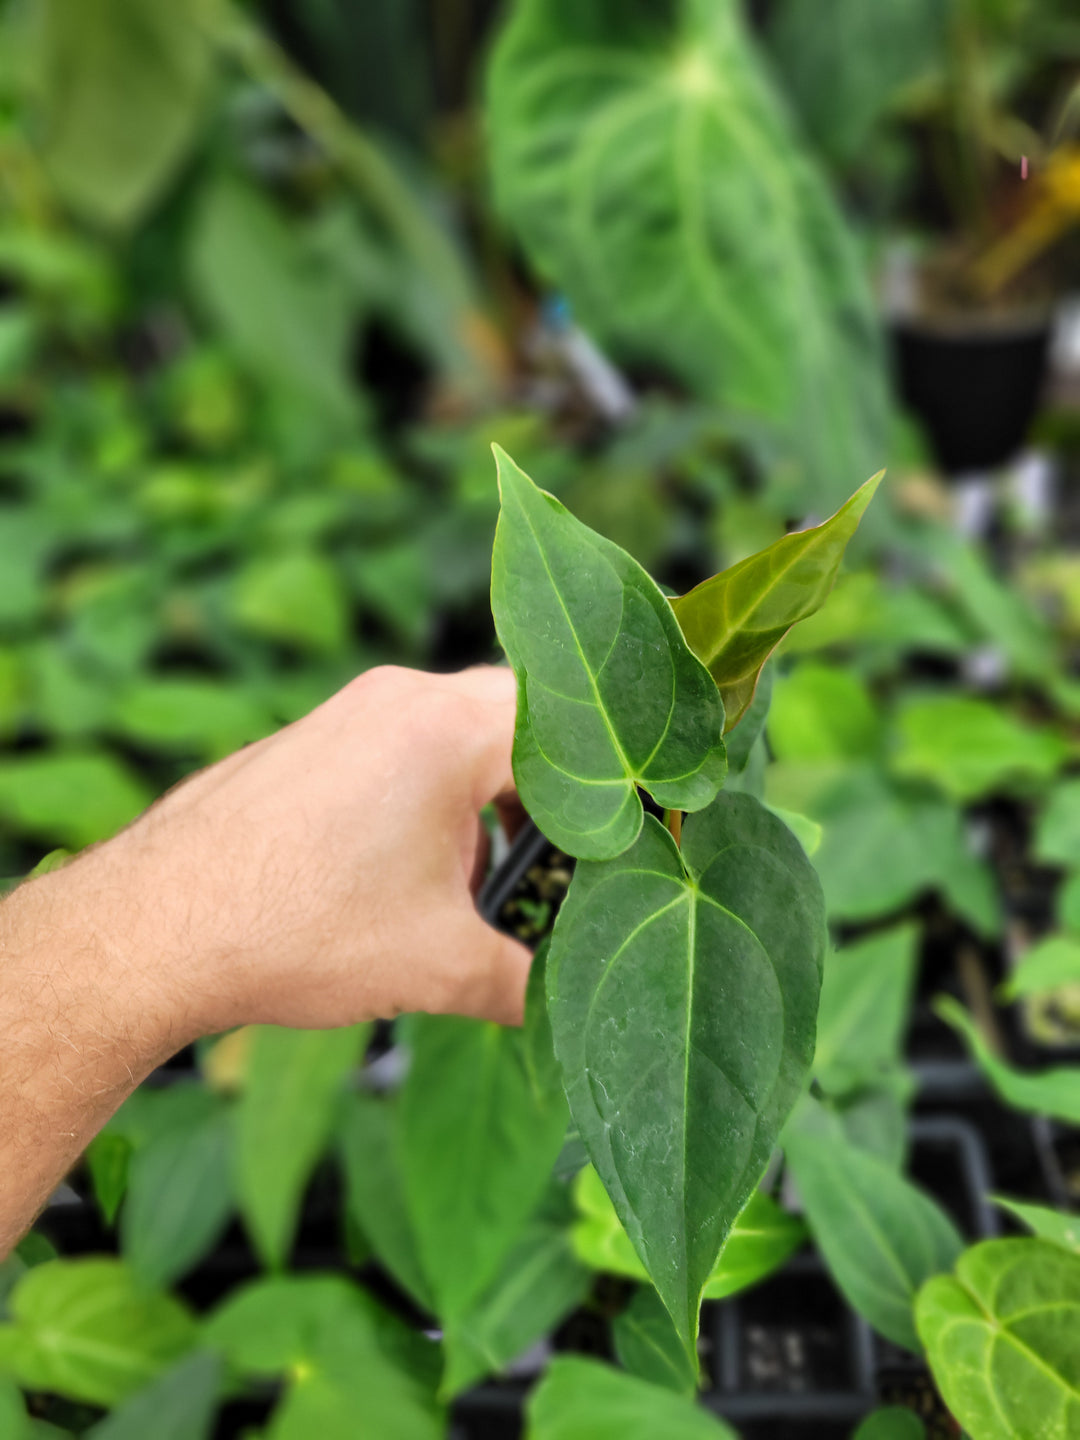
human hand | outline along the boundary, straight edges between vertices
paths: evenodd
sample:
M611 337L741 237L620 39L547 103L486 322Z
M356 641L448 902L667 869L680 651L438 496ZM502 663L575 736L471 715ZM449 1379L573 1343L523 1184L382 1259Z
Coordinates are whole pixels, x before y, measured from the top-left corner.
M462 1014L519 1024L529 963L528 950L485 924L472 904L486 837L477 812L492 799L512 802L511 750L515 715L515 683L510 670L483 666L447 677L384 666L360 676L309 715L180 783L120 834L85 857L124 898L109 936L115 947L152 960L175 1043L247 1022L325 1028L412 1010Z

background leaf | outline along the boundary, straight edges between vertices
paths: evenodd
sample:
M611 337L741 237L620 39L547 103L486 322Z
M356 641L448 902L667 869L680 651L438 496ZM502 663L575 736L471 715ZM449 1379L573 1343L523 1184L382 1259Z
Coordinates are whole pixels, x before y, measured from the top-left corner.
M934 1277L919 1293L917 1309L918 1328L936 1381L948 1406L961 1425L980 1440L1068 1440L1080 1426L1080 1369L1075 1338L1080 1331L1080 1258L1038 1239L989 1240L966 1251L957 1262L955 1275Z
M810 1228L836 1284L852 1306L886 1338L917 1353L920 1348L913 1312L916 1291L927 1278L949 1268L964 1245L954 1226L932 1199L878 1158L849 1144L821 1108L806 1099L782 1139L786 1158L794 1174Z
M359 1064L371 1027L362 1025L333 1030L296 1030L264 1025L254 1031L245 1087L236 1113L236 1183L239 1206L260 1256L268 1266L284 1265L291 1245L302 1196L312 1170L328 1140L344 1078Z
M0 818L20 827L27 833L77 850L108 837L127 824L148 805L153 797L150 788L116 757L103 751L70 751L29 753L0 761ZM79 805L72 807L71 795L79 796Z
M1017 1218L1037 1237L1060 1246L1072 1253L1080 1254L1080 1216L999 1196L992 1196L994 1203L1005 1209Z
M156 200L184 158L201 120L213 62L207 38L190 7L158 0L55 0L43 7L40 62L42 82L39 94L44 159L52 180L67 203L88 220L113 226L130 226Z
M569 854L597 859L621 854L639 835L643 811L636 787L642 786L662 805L695 811L711 801L724 780L723 707L714 683L687 648L667 600L644 570L627 554L577 521L555 498L538 489L496 446L501 503L492 563L492 608L498 635L519 680L518 720L514 743L514 776L523 802L542 831Z
M830 519L818 527L784 536L772 545L706 581L671 603L690 648L705 664L721 690L730 730L750 708L763 664L790 628L820 609L834 584L845 549L882 478L880 473L865 483Z
M107 1258L51 1261L31 1269L21 1278L7 1301L11 1322L0 1326L0 1367L29 1389L52 1391L71 1399L109 1407L128 1398L195 1345L196 1326L183 1306L170 1296L141 1292L129 1270L121 1262Z
M583 6L571 0L526 0L515 6L496 46L488 79L488 123L497 206L510 221L543 277L568 295L585 326L620 356L666 366L702 396L773 422L804 467L817 503L832 504L882 462L887 411L880 344L869 293L848 235L818 171L801 146L744 28L739 7L705 0L636 7Z
M1080 937L1066 934L1052 934L1041 939L1027 949L1000 987L1000 993L1003 998L1012 1000L1052 989L1062 985L1080 983Z
M209 1440L216 1412L218 1395L223 1377L221 1359L211 1351L196 1351L143 1390L139 1391L112 1414L87 1432L87 1440L144 1440L151 1435L157 1440Z
M0 1434L7 1440L31 1440L32 1434L31 1422L24 1399L17 1385L5 1376L0 1375Z
M824 934L823 906L816 878L798 843L776 819L746 795L724 795L683 825L683 853L651 815L633 849L612 862L580 862L555 926L548 958L549 1010L571 1112L623 1225L669 1310L688 1352L693 1354L700 1298L723 1242L758 1181L784 1119L802 1086L811 1057Z
M806 1239L805 1225L764 1192L756 1189L735 1221L703 1290L705 1299L721 1299L747 1288L776 1270ZM645 1281L649 1277L631 1242L595 1169L587 1165L574 1180L574 1195L581 1217L572 1231L575 1249L582 1261L594 1269Z
M183 1275L217 1243L233 1210L233 1189L230 1167L232 1132L229 1114L219 1107L209 1105L206 1112L165 1127L144 1144L131 1158L120 1228L123 1253L139 1283L150 1289L164 1287Z
M842 1092L879 1076L900 1061L913 990L920 937L919 927L910 923L879 932L827 954L820 998L814 1068L815 1077L827 1091Z
M565 1107L536 1098L525 1064L521 1031L459 1017L417 1015L409 1031L413 1055L401 1099L401 1163L408 1206L424 1271L445 1328L463 1319L495 1279L544 1192L565 1134Z
M925 1440L925 1427L917 1415L910 1409L890 1406L873 1412L863 1420L853 1435L852 1440Z
M1021 1111L1052 1116L1073 1124L1080 1124L1080 1067L1056 1067L1037 1072L1022 1072L998 1059L991 1051L969 1015L956 1000L948 996L940 996L935 1005L936 1012L962 1036L972 1057L1005 1103Z
M381 1263L423 1309L434 1312L435 1305L421 1264L415 1231L410 1221L398 1151L400 1120L398 1103L365 1095L359 1095L347 1097L338 1136L346 1177L348 1211L357 1222Z
M438 1368L438 1348L383 1309L361 1289L338 1277L288 1276L261 1280L234 1294L207 1320L204 1341L220 1350L237 1370L253 1377L284 1376L290 1381L268 1431L273 1440L354 1440L359 1433L392 1440L439 1440L446 1431L433 1395Z
M697 1376L665 1305L653 1288L649 1285L638 1288L629 1305L616 1317L612 1327L612 1337L617 1358L629 1373L649 1382L688 1396L694 1396L697 1388Z
M704 1409L698 1407L688 1398L593 1360L565 1356L553 1362L527 1402L526 1440L655 1440L660 1435L666 1440L737 1440L732 1429Z
M1034 841L1035 858L1047 863L1074 866L1080 853L1080 780L1066 780L1055 787L1043 812L1038 819Z
M191 239L189 260L194 289L204 308L215 317L243 360L287 394L299 396L337 428L347 428L358 419L358 403L347 373L348 349L356 310L348 285L327 266L314 266L304 252L302 241L267 200L255 189L232 177L221 177L202 196Z
M577 1258L570 1240L570 1215L566 1197L556 1192L539 1214L526 1225L491 1286L460 1319L448 1328L444 1336L446 1364L439 1394L447 1400L489 1373L497 1373L536 1342L556 1329L564 1317L583 1301L590 1286L590 1274Z

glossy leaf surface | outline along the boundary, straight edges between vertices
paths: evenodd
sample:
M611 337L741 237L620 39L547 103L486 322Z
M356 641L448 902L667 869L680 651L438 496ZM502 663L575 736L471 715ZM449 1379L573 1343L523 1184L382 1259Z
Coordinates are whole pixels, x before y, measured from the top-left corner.
M725 1424L687 1397L587 1358L567 1357L554 1360L527 1403L526 1440L658 1440L737 1440L734 1432Z
M991 1051L966 1010L952 997L941 997L935 1007L940 1015L962 1035L972 1056L1002 1099L1009 1105L1023 1111L1051 1116L1073 1124L1080 1124L1080 1067L1056 1067L1038 1072L1023 1072L998 1059Z
M920 1349L913 1313L914 1298L920 1285L929 1277L951 1267L964 1244L951 1221L928 1196L877 1157L848 1143L821 1108L807 1099L786 1131L783 1143L811 1229L836 1284L854 1308L887 1339L916 1352Z
M723 795L683 825L682 852L651 815L633 849L615 861L579 864L554 929L548 960L549 1011L571 1111L616 1210L689 1351L693 1349L700 1298L724 1241L761 1177L779 1129L799 1093L811 1060L824 939L824 913L818 880L798 843L780 822L747 795Z
M1080 1311L1080 1258L1038 1239L989 1240L964 1252L953 1275L934 1278L918 1294L917 1326L939 1389L958 1422L978 1440L1069 1440L1080 1431Z
M876 319L858 259L825 182L799 141L735 4L708 0L674 0L671 4L585 5L575 0L527 0L514 6L495 49L489 80L488 126L497 206L513 225L543 278L568 297L583 327L617 355L666 367L705 398L764 420L785 437L787 453L806 475L811 493L831 506L881 463L888 411Z
M736 1219L705 1286L703 1299L721 1299L752 1286L779 1267L806 1240L806 1226L763 1191L756 1190ZM594 1269L645 1281L649 1277L629 1238L595 1169L588 1165L574 1180L574 1195L581 1217L572 1231L575 1250L583 1262Z
M408 1209L427 1283L445 1328L464 1317L496 1277L545 1190L565 1133L566 1113L560 1096L548 1101L536 1095L525 1062L521 1031L461 1017L418 1015L411 1022L412 1061L401 1099L400 1159Z
M636 787L643 786L661 805L690 811L712 801L726 774L723 706L714 682L687 647L666 598L645 571L623 551L576 520L555 498L538 489L504 453L496 448L501 504L492 563L492 609L499 637L518 678L519 694L513 763L518 792L534 820L550 839L573 855L594 859L610 858L626 850L640 833L643 811Z
M707 666L723 696L729 729L738 723L751 704L763 665L784 636L795 624L815 613L828 597L847 546L881 479L880 473L869 480L823 525L782 537L771 546L707 580L671 603L689 646Z
M330 1030L298 1030L263 1025L254 1032L244 1090L237 1113L236 1180L241 1210L259 1253L268 1266L282 1266L290 1248L304 1188L327 1141L345 1077L360 1062L370 1029L369 1025Z
M1000 1196L993 1196L994 1203L1005 1209L1017 1218L1038 1238L1060 1246L1072 1253L1080 1254L1080 1216Z
M148 1383L195 1344L196 1326L183 1305L167 1295L140 1292L129 1269L116 1259L96 1258L52 1261L31 1269L22 1277L7 1300L11 1322L0 1326L0 1371L7 1371L28 1389L52 1391L71 1399L107 1406L119 1403Z

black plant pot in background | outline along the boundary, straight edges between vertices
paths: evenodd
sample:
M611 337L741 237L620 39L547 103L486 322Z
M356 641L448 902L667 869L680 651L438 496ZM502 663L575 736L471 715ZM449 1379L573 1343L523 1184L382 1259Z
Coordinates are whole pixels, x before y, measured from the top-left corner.
M1021 447L1035 415L1047 369L1052 326L1048 316L999 325L980 323L933 324L912 319L894 320L891 327L897 389L906 406L922 421L942 469L949 475L990 470L1010 460Z

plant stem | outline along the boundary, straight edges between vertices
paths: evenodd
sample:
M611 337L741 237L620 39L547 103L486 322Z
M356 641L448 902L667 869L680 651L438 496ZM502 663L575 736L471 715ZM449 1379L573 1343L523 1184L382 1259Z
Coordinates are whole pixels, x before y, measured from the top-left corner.
M683 811L677 810L665 810L664 819L665 826L671 834L677 846L681 847L681 838Z

